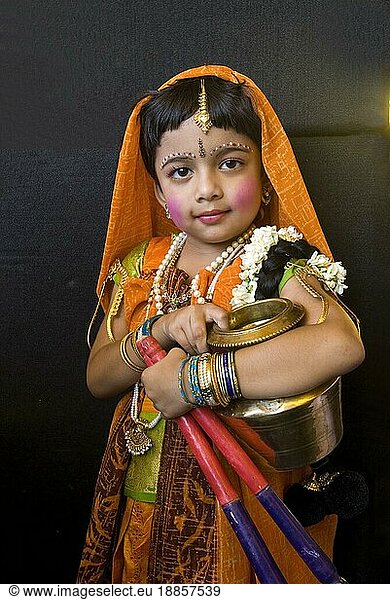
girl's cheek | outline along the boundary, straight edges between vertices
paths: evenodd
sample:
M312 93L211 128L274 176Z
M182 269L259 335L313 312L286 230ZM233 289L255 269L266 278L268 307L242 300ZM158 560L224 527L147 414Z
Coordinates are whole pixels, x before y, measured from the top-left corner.
M259 190L259 185L258 181L253 179L249 179L241 183L239 188L237 190L232 199L234 205L238 208L244 209L252 205L255 200L261 201L261 193Z
M180 206L180 202L176 199L172 197L171 197L167 199L167 205L173 221L179 228L184 221L183 215Z

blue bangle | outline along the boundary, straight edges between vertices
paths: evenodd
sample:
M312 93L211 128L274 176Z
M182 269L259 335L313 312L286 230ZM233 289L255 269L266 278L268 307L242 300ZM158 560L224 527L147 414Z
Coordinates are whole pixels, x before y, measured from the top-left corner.
M227 389L227 393L230 398L233 399L235 395L232 378L231 377L231 364L229 364L229 353L224 353L223 356L223 364L224 368L225 384Z
M188 382L191 389L191 392L195 400L194 405L201 406L206 405L200 388L198 376L198 364L200 356L196 355L189 358L189 365Z
M146 320L142 325L140 329L141 335L142 337L147 336L151 336L151 329L154 322L158 320L162 315L156 315Z

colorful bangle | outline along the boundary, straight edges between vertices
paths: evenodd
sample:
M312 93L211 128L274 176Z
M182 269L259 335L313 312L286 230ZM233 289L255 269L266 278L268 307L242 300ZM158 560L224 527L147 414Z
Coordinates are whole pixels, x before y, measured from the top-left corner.
M188 357L181 362L178 374L178 386L182 399L187 403L197 406L227 406L231 401L241 397L241 394L234 361L234 352L212 354L208 353ZM191 400L187 395L184 388L183 379L185 365L188 365L187 380L188 386L191 392Z
M188 383L193 397L197 406L201 406L206 405L200 389L198 374L198 366L200 355L190 356L188 370Z
M241 397L241 394L234 362L234 352L228 352L226 353L216 353L211 356L211 384L212 394L216 404L223 406L227 406L231 401Z
M233 352L229 352L230 359L231 363L230 364L232 381L234 390L234 394L233 398L235 399L242 398L242 394L241 391L237 374L235 362L234 357L235 359L235 353Z
M154 315L154 316L148 319L142 324L140 328L140 332L141 336L150 336L152 335L151 331L153 324L163 315Z
M224 353L220 353L215 356L217 357L216 364L216 377L217 385L219 388L218 393L219 401L222 406L227 406L231 400L228 389L227 385L225 368L224 367Z
M223 359L224 377L227 394L232 400L235 396L232 374L231 373L231 360L230 353L223 353Z
M231 400L234 400L242 396L241 394L235 367L234 356L234 352L228 352L223 354L223 360L224 376L227 393Z

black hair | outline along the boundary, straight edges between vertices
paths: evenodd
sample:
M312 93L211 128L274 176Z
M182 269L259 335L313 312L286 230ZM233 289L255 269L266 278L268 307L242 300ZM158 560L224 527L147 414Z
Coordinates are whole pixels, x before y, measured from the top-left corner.
M304 238L295 242L291 242L279 239L278 243L270 248L267 259L263 262L262 267L258 275L257 289L255 295L256 301L267 298L278 297L278 287L283 275L285 266L289 260L293 258L298 259L309 259L315 251L320 251L314 246L309 244Z
M155 161L156 149L160 142L164 132L178 129L181 123L195 114L198 109L198 99L200 91L200 77L183 79L161 90L150 92L151 98L141 109L139 117L141 125L140 142L140 147L145 166L150 175L156 180ZM207 108L214 126L218 128L231 129L250 138L261 151L261 122L253 107L252 103L244 84L230 82L215 76L204 76L207 99Z

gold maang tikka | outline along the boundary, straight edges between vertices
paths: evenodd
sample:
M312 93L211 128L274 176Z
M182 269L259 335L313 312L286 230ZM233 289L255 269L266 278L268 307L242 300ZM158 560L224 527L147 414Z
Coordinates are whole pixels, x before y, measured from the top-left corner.
M207 109L207 99L204 80L202 77L200 84L201 88L198 99L199 107L193 118L196 124L201 130L205 135L213 124Z

